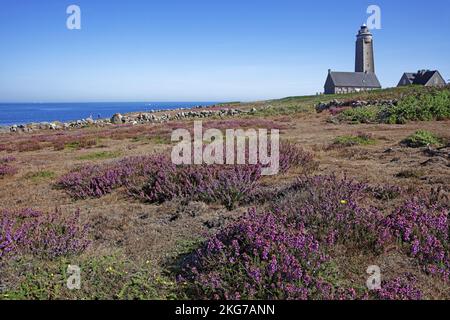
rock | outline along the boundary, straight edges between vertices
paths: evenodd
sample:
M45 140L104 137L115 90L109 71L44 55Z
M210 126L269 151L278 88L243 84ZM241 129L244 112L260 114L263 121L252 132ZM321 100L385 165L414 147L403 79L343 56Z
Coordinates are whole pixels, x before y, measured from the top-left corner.
M225 219L222 217L221 216L205 221L204 224L207 228L211 229L218 228L224 225L225 223Z
M0 126L0 132L4 133L8 132L11 132L11 127L4 126Z
M114 114L111 118L111 123L115 124L119 124L123 123L123 116L119 113Z
M61 130L63 128L63 124L61 122L57 121L54 121L50 124L52 128L52 130Z
M49 124L49 129L52 130L61 130L62 128L62 124L61 124L58 122L53 122Z
M39 123L38 128L41 129L49 129L50 127L50 123L46 122L41 122L43 123Z
M132 122L132 119L128 116L122 116L121 121L122 119L122 123L127 123Z

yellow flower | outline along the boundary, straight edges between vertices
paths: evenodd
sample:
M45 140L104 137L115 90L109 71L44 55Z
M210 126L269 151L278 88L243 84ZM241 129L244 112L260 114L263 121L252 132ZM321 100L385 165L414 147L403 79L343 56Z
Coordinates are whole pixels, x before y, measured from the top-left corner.
M346 204L349 202L346 200L341 200L340 203L342 204Z

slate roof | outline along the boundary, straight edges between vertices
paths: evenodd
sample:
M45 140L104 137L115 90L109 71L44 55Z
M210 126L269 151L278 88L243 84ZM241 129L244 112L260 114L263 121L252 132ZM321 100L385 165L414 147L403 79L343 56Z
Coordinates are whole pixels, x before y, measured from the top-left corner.
M355 72L330 72L330 76L334 86L339 87L356 87L377 88L381 88L381 85L375 73Z
M414 73L405 73L404 75L406 76L411 83L411 85L414 81L416 74Z
M439 71L433 70L435 71L425 70L424 71L420 71L417 73L413 74L414 76L413 84L426 85L430 79L434 76L434 74L438 72Z

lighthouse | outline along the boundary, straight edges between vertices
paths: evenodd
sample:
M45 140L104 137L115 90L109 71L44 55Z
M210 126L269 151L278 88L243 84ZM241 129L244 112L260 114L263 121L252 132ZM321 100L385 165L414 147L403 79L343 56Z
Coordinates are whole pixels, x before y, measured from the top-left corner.
M375 73L374 55L373 42L373 36L368 27L364 24L360 29L357 35L356 46L355 68L355 72Z
M340 72L332 71L329 69L327 78L324 87L324 94L341 94L381 89L381 85L375 73L374 56L373 41L373 37L370 31L366 25L362 25L357 35L355 65L355 72Z

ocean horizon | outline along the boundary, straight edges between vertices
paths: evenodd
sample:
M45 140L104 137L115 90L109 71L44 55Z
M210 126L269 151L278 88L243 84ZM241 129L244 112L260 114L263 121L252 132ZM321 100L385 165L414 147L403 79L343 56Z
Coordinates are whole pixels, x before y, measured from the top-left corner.
M61 103L0 103L0 126L7 126L43 122L49 122L58 121L63 122L74 121L89 118L98 119L109 118L116 113L126 114L132 112L148 112L151 110L171 110L181 108L192 108L198 106L210 106L219 102L203 101L195 101L191 102L103 102Z

